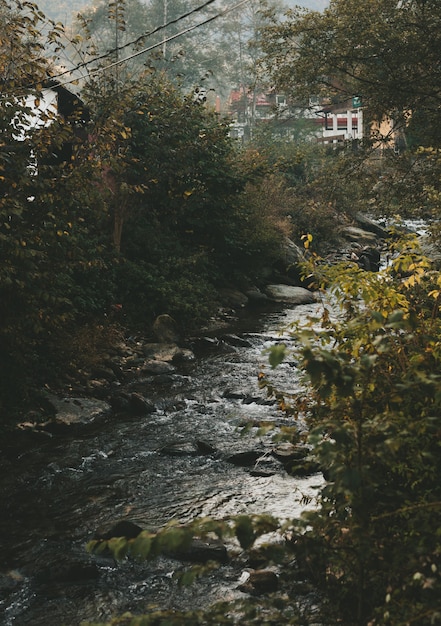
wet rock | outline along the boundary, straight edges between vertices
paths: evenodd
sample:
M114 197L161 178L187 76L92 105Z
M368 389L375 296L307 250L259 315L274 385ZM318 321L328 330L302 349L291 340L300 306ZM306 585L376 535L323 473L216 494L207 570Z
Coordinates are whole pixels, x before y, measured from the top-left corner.
M305 447L292 444L288 442L282 442L275 447L272 451L272 455L283 463L292 460L299 460L303 459L308 455L308 451Z
M377 236L373 233L358 227L354 226L346 226L341 229L341 235L346 239L350 241L361 243L369 244L375 244L377 240Z
M284 463L285 470L292 476L303 477L312 475L317 473L321 471L321 467L315 460L306 458L298 461L294 460L290 460Z
M219 290L219 295L221 299L223 304L232 308L237 309L245 307L248 303L248 299L246 295L242 292L232 288L225 288Z
M257 477L268 478L275 475L277 473L273 470L261 469L258 468L250 470L250 475L254 477Z
M43 427L50 431L62 427L83 426L87 426L95 423L101 419L107 417L110 412L110 404L106 401L92 398L72 397L61 398L51 395L47 395L48 399L55 410L55 418L51 421L46 423Z
M215 447L208 443L200 440L196 440L195 443L197 449L201 455L211 455L216 453L217 451Z
M109 382L113 382L118 379L113 369L104 365L96 365L91 371L91 376L95 378L103 379Z
M23 576L16 570L12 570L5 573L0 573L0 597L5 597L6 594L12 592L18 588L23 582Z
M251 570L253 571L243 573L241 577L241 583L238 588L242 591L254 595L258 595L277 591L279 586L279 580L277 574L270 570Z
M282 302L293 305L308 304L314 303L317 299L314 293L303 287L292 286L281 284L266 285L266 292L271 299L278 302Z
M246 391L239 389L231 389L227 388L222 394L224 398L229 399L237 399L241 400L245 399L248 395Z
M251 343L246 339L242 338L237 335L233 334L227 334L222 336L222 340L229 344L230 345L237 347L251 347Z
M172 343L161 344L156 342L152 344L145 344L144 349L144 354L151 360L163 361L169 363L175 362L173 363L185 362L194 360L194 353L189 349L180 347L176 344Z
M263 406L270 406L276 404L276 400L272 399L264 398L257 396L247 396L242 399L242 404L246 405L253 404L257 404Z
M191 541L189 546L181 550L174 551L169 555L182 560L200 563L205 563L209 561L214 561L225 564L229 559L226 546L218 540L214 539L204 539L194 538Z
M139 525L129 520L121 520L121 521L100 527L96 532L93 539L102 540L108 540L114 537L124 537L128 539L134 539L144 530Z
M199 452L197 447L195 443L190 441L182 441L180 442L175 442L168 444L158 450L162 455L172 456L197 456Z
M196 440L194 441L179 441L170 443L159 449L159 453L170 456L203 456L215 454L218 451L210 444L200 440Z
M113 395L110 399L110 403L114 411L120 412L129 413L135 416L141 416L147 414L153 413L156 409L155 405L141 394L136 392L131 393L122 391Z
M143 365L141 368L141 372L144 374L151 374L156 375L174 373L175 369L172 365L164 361L157 360L148 360L144 361Z
M154 404L139 393L134 392L129 395L128 402L128 408L131 414L138 416L149 414L156 410Z
M262 304L267 303L269 299L268 296L257 288L253 288L245 292L250 304Z
M160 343L179 343L180 337L176 321L168 314L162 314L157 317L154 322L152 329L155 336Z
M364 269L366 271L378 272L380 267L380 251L376 248L372 246L365 246L361 248L358 254L358 258L356 260L360 268Z
M359 227L365 231L373 233L379 237L385 239L390 236L390 231L368 217L361 213L357 213L354 218Z
M248 467L254 465L258 459L262 456L262 451L256 450L251 450L235 453L226 457L226 461L234 465L242 467Z

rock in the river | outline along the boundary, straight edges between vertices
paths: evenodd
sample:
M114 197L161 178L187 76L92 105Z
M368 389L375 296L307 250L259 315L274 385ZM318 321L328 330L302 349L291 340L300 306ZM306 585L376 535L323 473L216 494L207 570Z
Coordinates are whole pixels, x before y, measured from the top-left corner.
M385 239L390 236L390 232L385 228L376 222L369 218L363 214L358 212L354 217L359 227L365 231L368 231L375 234L380 238Z
M258 459L262 456L262 451L256 450L247 451L235 453L226 457L226 461L234 465L242 467L248 467L254 465Z
M178 442L173 442L166 445L159 449L159 453L169 456L195 456L199 453L196 445L191 441L182 441Z
M175 343L179 342L180 338L176 322L169 314L163 314L158 316L155 320L153 324L153 331L157 340L161 343Z
M108 540L114 537L124 537L128 539L134 539L144 530L139 525L129 520L121 520L121 521L101 527L96 532L94 538L98 540Z
M341 231L341 235L348 240L356 242L362 244L375 244L377 241L377 235L373 233L358 227L354 226L345 226Z
M248 297L242 292L232 288L224 288L219 290L219 295L221 299L223 304L234 309L239 309L245 307L248 303Z
M307 458L300 460L290 460L284 463L284 467L288 474L292 476L303 477L312 475L317 473L321 471L320 465L314 460L307 457Z
M230 345L237 347L250 347L251 345L250 341L239 336L234 334L225 334L227 335L223 335L221 339Z
M159 452L165 455L172 456L202 456L214 454L216 453L216 449L212 445L201 440L197 440L193 441L183 441L173 442L166 445L159 449Z
M169 363L162 361L151 359L146 360L141 368L142 374L150 374L154 375L167 374L175 372L174 366Z
M308 450L306 447L302 446L295 445L289 442L280 442L272 451L273 456L279 460L283 463L293 460L300 460L305 458L308 454Z
M216 539L204 538L206 539L193 538L191 541L189 546L169 553L172 557L182 560L200 563L205 563L209 561L215 561L221 563L227 563L229 559L226 546Z
M270 570L251 570L253 571L243 573L241 577L242 582L239 586L239 590L254 595L258 595L277 591L279 584L278 577L276 573Z
M73 397L60 398L56 396L47 394L47 398L50 403L55 409L55 419L47 423L43 426L49 430L60 428L78 426L88 426L107 416L110 411L110 404L105 401L93 398Z
M317 301L316 296L312 292L305 288L280 284L273 285L266 285L266 294L273 300L278 302L282 302L293 305L309 304Z
M155 408L154 404L139 393L134 392L129 395L128 402L128 408L130 413L137 416L145 415L154 412Z
M259 289L257 288L251 288L245 292L245 294L248 299L250 304L259 304L263 303L268 302L268 296Z
M190 349L180 347L174 343L150 343L144 345L144 354L151 360L157 360L169 363L191 361L195 359L194 354Z

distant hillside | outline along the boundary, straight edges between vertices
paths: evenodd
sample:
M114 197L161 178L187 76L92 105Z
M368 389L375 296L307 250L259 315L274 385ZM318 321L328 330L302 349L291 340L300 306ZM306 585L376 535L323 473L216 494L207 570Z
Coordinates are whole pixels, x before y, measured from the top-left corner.
M57 22L61 22L66 25L70 25L74 16L88 6L92 5L92 0L35 0L39 7L47 17ZM301 6L313 10L321 11L328 6L330 0L283 0L287 5L291 7L295 5Z

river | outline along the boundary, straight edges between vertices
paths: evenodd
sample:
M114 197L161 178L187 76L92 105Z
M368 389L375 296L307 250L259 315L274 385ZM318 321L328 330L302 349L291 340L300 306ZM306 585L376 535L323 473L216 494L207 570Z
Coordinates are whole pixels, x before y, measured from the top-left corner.
M203 349L195 350L196 360L185 364L162 384L143 386L142 381L137 388L155 403L156 411L141 417L113 416L105 424L81 434L56 436L0 459L1 520L0 623L6 626L77 626L83 621L104 621L124 612L142 613L152 602L163 608L202 608L219 599L232 599L245 595L237 589L242 567L233 561L188 588L178 588L172 575L182 564L172 559L162 558L142 564L128 560L116 563L110 559L90 557L85 553L85 545L99 527L127 518L143 528L155 529L172 520L187 522L199 516L225 517L242 513L269 513L281 519L289 519L299 515L308 499L313 499L322 480L319 474L303 478L290 477L281 466L271 461L272 433L256 437L256 428L243 430L244 424L268 421L280 426L290 422L258 386L257 374L267 363L266 349L278 341L292 341L287 334L281 335L281 329L289 323L317 312L319 305L302 305L289 309L267 311L244 318L230 329L241 339L238 343L211 337ZM259 467L273 470L261 476L227 461L227 455L252 449L262 451ZM270 374L276 384L291 391L300 389L299 373L293 362L286 362ZM217 453L163 455L160 450L167 445L185 443L198 440L213 446Z

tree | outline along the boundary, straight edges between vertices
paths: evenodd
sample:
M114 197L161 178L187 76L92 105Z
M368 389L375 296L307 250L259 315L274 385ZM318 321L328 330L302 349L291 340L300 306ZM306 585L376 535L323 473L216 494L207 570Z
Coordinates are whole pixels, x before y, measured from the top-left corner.
M391 251L396 255L390 267L377 274L363 271L349 264L331 267L313 262L307 270L314 272L318 285L326 286L333 300L341 304L341 319L332 319L327 305L320 319L311 319L309 324L299 324L291 330L300 341L300 364L310 383L302 397L293 399L291 413L306 415L310 431L309 440L323 470L326 481L322 489L319 510L305 515L295 538L297 553L319 585L323 586L338 609L335 621L363 625L368 623L395 624L407 623L432 624L440 620L439 536L436 531L441 503L438 478L440 458L439 442L441 383L439 375L439 311L441 276L421 253L413 237L397 242L391 242ZM279 345L273 355L273 364L280 362L284 357Z
M104 309L107 301L106 283L97 279L104 265L101 244L102 206L93 189L86 186L80 169L74 168L74 161L53 164L53 155L66 141L75 145L74 120L66 123L42 104L46 85L52 71L49 53L63 50L63 28L47 21L35 5L1 2L1 27L0 63L1 73L0 123L2 134L0 149L0 255L2 259L0 270L0 382L1 388L0 413L13 418L37 386L46 383L48 372L56 369L56 352L62 352L57 344L60 337L73 322L95 310Z
M288 12L286 21L276 22L267 29L264 41L265 61L277 84L294 96L307 102L310 95L322 95L336 102L359 96L369 119L381 120L384 116L393 116L395 123L407 126L407 134L418 134L419 140L438 146L441 140L441 135L438 121L441 102L441 84L438 53L441 43L441 8L437 0L373 0L360 2L356 0L331 0L330 6L323 13L295 10Z

